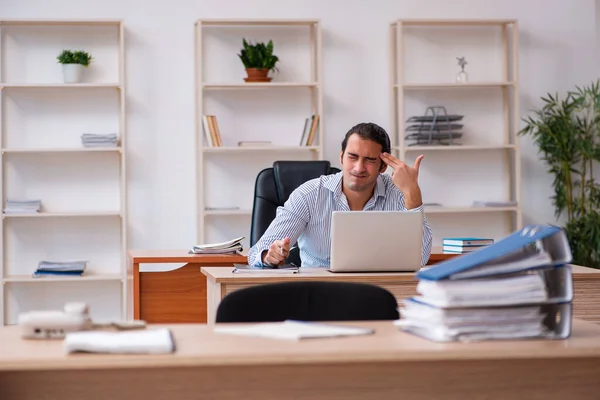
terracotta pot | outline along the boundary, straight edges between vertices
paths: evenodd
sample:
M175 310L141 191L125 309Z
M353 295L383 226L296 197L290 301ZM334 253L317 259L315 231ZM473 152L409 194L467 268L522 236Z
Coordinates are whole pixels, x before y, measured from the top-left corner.
M264 68L258 69L260 68L247 68L246 70L248 77L243 79L247 82L270 82L272 78L268 77L269 70Z

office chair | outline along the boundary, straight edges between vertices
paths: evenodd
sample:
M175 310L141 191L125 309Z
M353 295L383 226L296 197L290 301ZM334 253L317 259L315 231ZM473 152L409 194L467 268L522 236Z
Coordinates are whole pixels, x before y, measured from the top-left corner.
M321 176L340 172L339 168L331 167L329 161L320 160L316 161L275 161L272 167L264 169L256 176L253 206L251 221L250 246L252 246L259 240L275 217L277 208L284 205L291 193L299 186L307 181ZM286 262L301 265L299 250L295 249L291 251ZM296 245L292 242L291 246Z
M216 315L216 322L275 322L289 319L307 321L350 321L373 320L399 320L398 304L392 293L382 287L364 283L350 282L315 281L298 281L296 282L282 282L252 286L234 291L223 298L218 307Z

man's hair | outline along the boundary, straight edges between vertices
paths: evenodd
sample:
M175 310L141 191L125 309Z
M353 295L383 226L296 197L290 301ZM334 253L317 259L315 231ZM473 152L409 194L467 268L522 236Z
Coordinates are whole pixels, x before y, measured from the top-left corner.
M341 146L342 153L344 153L346 149L349 137L353 134L357 134L362 139L374 141L382 146L382 153L391 153L391 145L389 136L383 128L374 123L359 123L351 128L346 134Z

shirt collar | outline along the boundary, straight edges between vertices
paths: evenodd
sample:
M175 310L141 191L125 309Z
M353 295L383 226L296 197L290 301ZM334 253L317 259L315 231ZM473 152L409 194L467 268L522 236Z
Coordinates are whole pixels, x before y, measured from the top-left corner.
M340 172L332 176L332 178L328 180L324 183L324 187L331 191L338 199L342 192L342 182L343 172ZM383 174L379 174L376 183L374 194L374 198L381 197L386 197L386 184L382 175Z

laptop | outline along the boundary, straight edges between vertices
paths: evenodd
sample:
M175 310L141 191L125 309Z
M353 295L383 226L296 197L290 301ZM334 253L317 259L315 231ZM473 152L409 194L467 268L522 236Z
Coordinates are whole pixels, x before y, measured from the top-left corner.
M413 272L421 269L422 253L423 217L421 211L334 211L332 216L331 237L330 272Z

